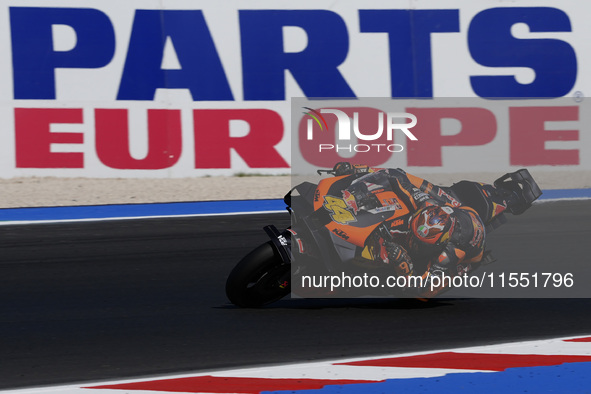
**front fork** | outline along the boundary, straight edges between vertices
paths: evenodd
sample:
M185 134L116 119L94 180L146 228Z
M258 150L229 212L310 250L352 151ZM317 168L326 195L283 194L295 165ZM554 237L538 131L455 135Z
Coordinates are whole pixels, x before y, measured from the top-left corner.
M281 259L283 264L291 264L291 239L290 234L286 229L284 232L280 232L274 225L269 225L264 227L264 230L270 238L275 251Z
M281 265L291 265L291 237L288 230L281 232L273 225L264 226L264 230L271 239L271 243L276 253L281 258ZM291 281L291 267L278 280L277 285L281 288L289 288Z

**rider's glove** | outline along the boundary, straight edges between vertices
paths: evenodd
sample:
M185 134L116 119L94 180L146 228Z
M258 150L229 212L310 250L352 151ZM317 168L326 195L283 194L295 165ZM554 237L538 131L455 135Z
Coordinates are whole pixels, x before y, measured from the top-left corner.
M388 264L392 265L395 271L398 276L407 276L412 275L413 271L413 265L411 260L407 252L403 247L396 243L389 241L384 241L384 247L387 253Z

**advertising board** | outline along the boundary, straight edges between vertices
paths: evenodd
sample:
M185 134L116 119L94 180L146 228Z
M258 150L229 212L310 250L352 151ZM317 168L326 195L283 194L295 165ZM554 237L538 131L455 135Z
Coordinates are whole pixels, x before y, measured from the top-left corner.
M182 177L244 173L285 174L291 170L291 99L295 97L355 99L365 97L424 99L437 98L473 98L484 101L502 98L542 98L544 104L492 114L465 108L461 114L439 114L440 124L416 124L417 138L434 142L406 152L409 171L468 172L479 168L448 166L446 156L480 157L484 151L499 153L493 164L500 172L520 165L547 170L591 170L591 148L578 113L568 108L577 108L589 90L589 76L583 72L591 62L587 39L591 34L586 18L591 6L584 2L520 1L394 1L305 1L289 3L259 0L214 2L173 0L124 2L109 0L80 2L63 0L41 1L5 1L0 8L0 45L5 55L0 58L1 176L132 177ZM475 124L460 130L452 124L469 120ZM529 114L538 120L534 126L522 127ZM538 109L550 105L556 110Z

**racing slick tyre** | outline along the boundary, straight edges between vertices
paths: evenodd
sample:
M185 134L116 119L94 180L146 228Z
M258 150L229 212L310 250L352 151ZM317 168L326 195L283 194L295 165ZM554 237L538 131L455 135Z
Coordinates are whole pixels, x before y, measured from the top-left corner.
M229 300L237 306L250 308L263 306L279 300L289 294L290 290L289 282L290 276L290 264L283 264L279 256L277 256L270 241L259 246L243 258L230 273L226 283L226 294Z

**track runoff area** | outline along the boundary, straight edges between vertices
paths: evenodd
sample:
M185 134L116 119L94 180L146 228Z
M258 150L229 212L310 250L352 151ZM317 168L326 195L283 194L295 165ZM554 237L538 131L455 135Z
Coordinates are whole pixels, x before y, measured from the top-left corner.
M465 392L495 393L504 392L544 392L577 393L589 392L591 371L591 337L581 336L508 343L495 345L459 348L428 352L376 356L368 358L358 358L219 371L203 373L106 382L102 382L4 391L8 393L55 393L64 394L87 393L146 393L150 392L173 393L311 393L337 393L341 394L442 392L446 393Z
M390 354L359 358L213 371L200 373L34 388L1 391L7 393L115 393L119 392L208 393L369 393L398 392L472 392L493 393L502 392L588 392L591 384L591 335L516 342L492 345L403 354ZM134 219L165 217L180 217L255 214L282 212L285 208L283 200L228 201L152 204L0 209L0 224L23 224ZM550 201L576 199L591 199L591 189L567 189L563 190L546 190L537 204Z

